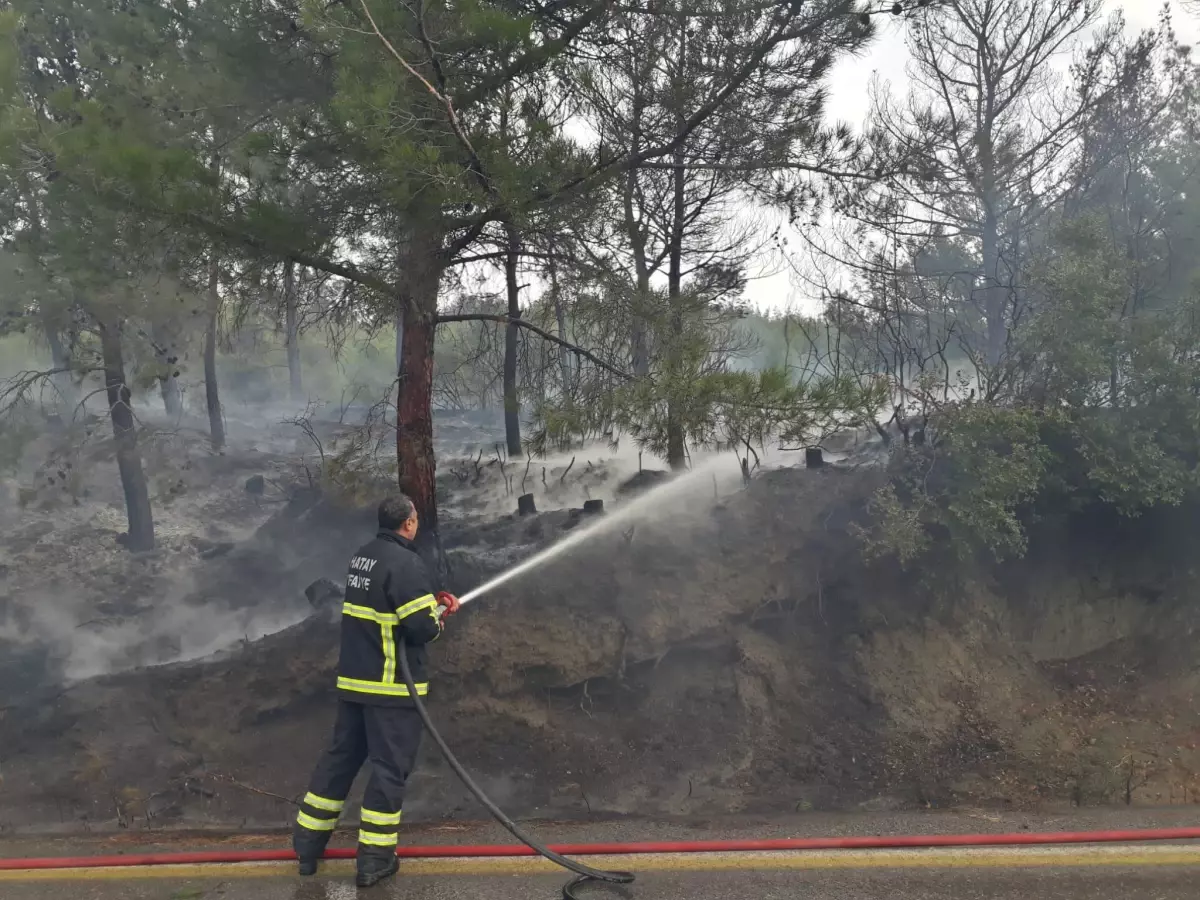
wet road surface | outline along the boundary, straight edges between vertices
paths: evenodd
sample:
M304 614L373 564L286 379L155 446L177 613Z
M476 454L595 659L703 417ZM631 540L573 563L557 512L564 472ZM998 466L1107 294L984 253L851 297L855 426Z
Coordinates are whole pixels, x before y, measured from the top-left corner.
M1200 846L1180 845L1145 846L913 851L837 851L816 853L720 854L592 858L603 867L626 866L636 871L639 880L632 887L588 889L588 896L660 900L733 900L737 898L829 900L1021 900L1026 898L1192 900L1199 894ZM98 869L75 872L0 872L0 895L7 900L414 900L459 900L466 897L493 900L554 900L567 878L542 861L530 859L484 860L406 860L400 876L373 889L360 891L352 885L352 861L331 861L317 878L299 879L291 863Z
M602 857L586 859L593 865L634 869L639 879L631 888L589 888L586 896L660 900L900 900L1186 900L1200 898L1200 843L970 849ZM41 872L0 872L0 897L4 900L474 900L556 900L568 875L538 859L403 859L400 877L376 888L357 892L352 883L353 861L330 861L315 880L295 877L294 862L224 866L180 866ZM1200 823L1200 812L1177 808L1163 811L1113 810L1045 816L1013 816L979 812L944 815L816 816L676 822L622 821L539 825L534 829L558 842L793 837L810 835L1054 831L1117 828L1194 826ZM287 846L284 835L131 833L113 835L17 837L0 840L0 857L130 853L140 850L253 849ZM511 843L488 825L446 824L408 829L406 844Z
M1200 869L1163 867L1126 869L904 870L835 871L642 872L636 884L620 892L596 889L586 895L600 897L626 896L638 900L788 900L1025 900L1040 898L1063 900L1141 900L1196 900ZM0 888L4 900L361 900L531 900L559 898L564 878L560 875L412 877L358 892L346 878L304 880L292 877L92 882L5 883Z

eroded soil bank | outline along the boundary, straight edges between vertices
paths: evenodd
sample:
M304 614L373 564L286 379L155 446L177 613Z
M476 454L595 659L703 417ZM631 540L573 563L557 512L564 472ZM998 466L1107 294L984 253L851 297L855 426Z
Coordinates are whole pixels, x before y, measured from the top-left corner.
M1178 510L1134 522L1044 522L1027 559L1005 565L949 565L912 572L864 563L852 531L881 475L873 469L763 472L745 490L696 487L632 528L611 528L542 568L468 605L436 653L434 713L450 741L500 803L519 815L704 815L716 813L989 805L1192 803L1200 786L1196 593L1194 511ZM297 624L206 658L103 676L10 700L0 720L0 823L10 828L285 823L291 808L263 793L297 797L330 726L337 622L327 611L310 612L300 592L313 577L340 578L345 556L362 540L370 518L309 497L276 512L197 587L209 596L233 593L245 570L295 593ZM449 526L459 590L580 525L566 511ZM408 809L423 817L476 813L451 774L429 748ZM255 592L237 594L253 607Z

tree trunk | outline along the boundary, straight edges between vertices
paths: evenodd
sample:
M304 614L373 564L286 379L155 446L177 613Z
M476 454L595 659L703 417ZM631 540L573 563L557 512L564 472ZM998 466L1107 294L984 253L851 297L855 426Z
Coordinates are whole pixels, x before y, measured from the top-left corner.
M74 417L75 409L80 399L73 376L71 354L63 344L59 321L43 308L42 313L42 324L51 355L52 367L59 371L51 379L57 393L56 404L62 412L64 421ZM43 233L42 211L38 197L28 177L19 179L24 189L24 198L28 207L35 265L44 265L41 257Z
M548 264L552 298L559 337L564 341L569 341L567 330L566 311L561 294L558 278L557 261L554 256L555 249L552 245L550 258ZM562 383L562 394L564 399L570 398L573 392L574 382L574 363L570 350L565 346L559 346L559 360Z
M397 397L397 450L400 488L415 502L422 529L434 529L437 525L435 479L436 462L433 455L431 402L433 375L434 324L422 310L408 309L405 314L403 360Z
M630 169L626 176L623 194L625 225L635 269L635 295L630 314L631 366L634 377L642 378L649 376L650 367L646 315L646 308L650 298L650 267L646 256L647 244L646 229L637 212L635 201L638 191L638 171L636 167ZM631 119L631 155L635 156L641 151L641 120L645 104L639 85L635 83Z
M171 419L178 420L182 417L183 413L182 395L178 380L173 371L159 378L161 395L166 413Z
M303 400L302 374L299 342L298 303L295 274L295 262L289 259L285 264L284 279L287 355L289 378L289 397L295 403Z
M219 293L219 262L214 249L211 257L209 267L208 300L208 317L204 348L204 371L206 403L209 421L211 446L216 451L223 450L226 441L224 422L219 395L216 366L216 351L221 300Z
M165 411L169 418L177 421L183 416L182 394L176 373L179 360L179 352L175 336L175 329L163 323L159 323L151 329L158 364L162 373L158 377L160 392Z
M995 370L1002 361L1007 340L1007 289L1001 274L998 226L990 214L985 216L983 232L984 304L984 313L986 320L986 360L989 368Z
M395 316L395 373L398 378L403 366L404 320L404 313L403 308L398 307Z
M445 568L437 531L436 466L433 444L432 401L434 338L438 293L443 266L440 254L440 240L436 242L428 238L414 241L404 264L404 289L400 300L403 316L403 340L397 392L397 453L399 486L413 501L419 517L418 549L427 562L434 564L435 579L440 580Z
M520 405L517 384L519 343L519 327L511 321L520 317L518 274L517 270L520 254L520 237L516 227L507 222L505 228L506 239L505 268L508 314L510 321L506 328L503 376L504 412L507 447L510 458L520 458L523 454L520 420Z
M56 325L48 319L44 323L45 336L50 349L53 369L58 370L52 380L57 395L56 403L62 411L64 422L73 417L75 408L79 401L79 396L71 373L72 361Z
M153 550L155 543L153 518L148 488L138 446L136 426L131 406L131 392L127 385L119 331L101 322L99 328L107 397L114 436L117 461L126 504L128 527L127 549L135 552Z
M395 361L394 376L399 379L403 367L405 324L404 304L406 295L397 297L394 315L395 341ZM397 256L397 270L402 278L409 264L409 253L406 242L410 239L406 236L401 236L399 243L401 248Z
M681 363L683 357L682 260L686 212L686 173L684 151L682 146L673 153L672 181L673 205L669 248L668 301L670 317L667 434L668 463L673 472L687 469L685 430L675 397L683 388L682 380L685 376ZM685 29L681 20L680 33L679 75L682 80L687 50Z
M646 310L650 302L650 277L645 258L646 241L643 235L638 240L640 247L635 247L634 252L636 279L636 293L631 315L631 362L632 374L638 378L648 377L650 373L650 356Z
M992 100L989 96L986 106L985 124L976 138L979 158L983 213L981 242L984 286L983 291L983 309L986 325L986 337L985 356L990 375L994 375L1002 359L1007 340L1007 294L1001 272L999 222L999 190L997 184L997 169L990 111Z

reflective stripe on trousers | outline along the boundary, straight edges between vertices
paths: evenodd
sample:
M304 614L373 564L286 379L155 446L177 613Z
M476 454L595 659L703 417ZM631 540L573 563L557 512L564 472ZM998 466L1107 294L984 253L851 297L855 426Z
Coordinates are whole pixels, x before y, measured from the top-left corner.
M359 843L370 846L379 847L395 847L398 842L398 832L394 830L401 824L402 812L388 813L369 809L365 807L361 811L361 824L359 834Z
M334 831L338 822L337 818L327 819L320 819L309 815L302 811L297 814L297 824L311 831Z
M302 800L296 820L298 825L308 830L318 832L330 832L334 830L344 806L344 800L331 799L309 791Z
M398 843L398 832L388 833L379 833L360 830L359 835L359 843L368 846L395 848Z

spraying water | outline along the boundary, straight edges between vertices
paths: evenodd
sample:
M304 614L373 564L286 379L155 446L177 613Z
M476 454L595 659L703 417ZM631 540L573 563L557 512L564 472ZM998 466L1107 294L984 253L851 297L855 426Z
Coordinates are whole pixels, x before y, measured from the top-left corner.
M722 462L728 464L728 460L715 457L702 463L688 472L648 491L641 496L620 507L616 512L598 519L595 523L575 531L566 538L543 550L459 598L460 604L464 604L532 570L601 534L620 528L644 513L661 507L663 503L673 495L683 494L694 488L704 476L715 475L715 468Z

